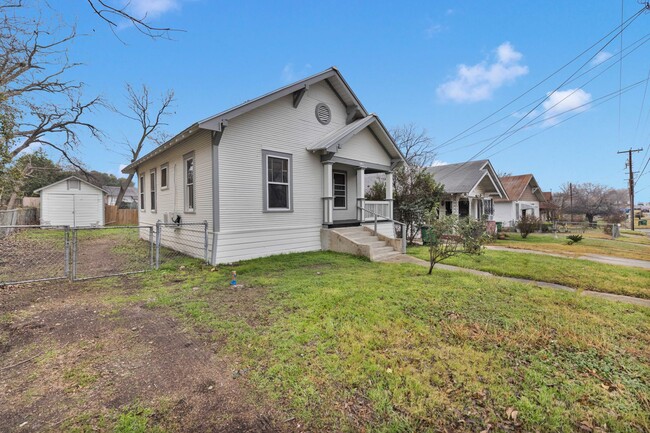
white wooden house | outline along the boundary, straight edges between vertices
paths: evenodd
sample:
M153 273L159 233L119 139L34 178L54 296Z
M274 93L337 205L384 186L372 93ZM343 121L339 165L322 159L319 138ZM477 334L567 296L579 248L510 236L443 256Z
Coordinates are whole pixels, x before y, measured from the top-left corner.
M222 263L275 254L318 250L332 247L321 231L345 225L358 225L371 217L365 210L364 173L385 173L390 177L393 169L405 161L380 119L367 111L337 69L332 68L195 123L170 140L128 166L122 171L138 175L140 223L153 225L158 221L209 222L209 254L211 263ZM392 217L392 191L388 190L386 202L373 203L373 209ZM391 235L393 226L391 222L385 232ZM176 249L172 240L167 246Z
M508 198L495 200L495 221L502 222L504 226L514 226L524 215L536 217L540 217L540 204L546 201L541 188L532 174L523 174L525 175L507 176L501 177L500 179L508 194Z
M81 227L86 226L104 226L104 190L76 177L72 176L34 191L40 194L41 200L41 225L65 225Z

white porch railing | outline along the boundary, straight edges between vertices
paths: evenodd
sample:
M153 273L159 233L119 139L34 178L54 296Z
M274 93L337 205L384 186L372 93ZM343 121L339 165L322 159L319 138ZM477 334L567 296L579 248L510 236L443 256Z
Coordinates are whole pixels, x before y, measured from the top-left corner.
M367 201L367 199L364 203L364 209L370 212L364 214L364 222L374 221L376 215L379 220L388 220L392 219L391 210L392 201Z

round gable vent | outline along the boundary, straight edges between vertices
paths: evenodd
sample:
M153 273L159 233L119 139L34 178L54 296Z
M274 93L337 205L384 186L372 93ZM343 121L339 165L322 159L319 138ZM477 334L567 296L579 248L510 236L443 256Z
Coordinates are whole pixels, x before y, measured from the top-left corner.
M325 104L324 103L321 103L317 104L315 112L317 120L322 124L325 125L329 124L331 120L331 111L329 107Z

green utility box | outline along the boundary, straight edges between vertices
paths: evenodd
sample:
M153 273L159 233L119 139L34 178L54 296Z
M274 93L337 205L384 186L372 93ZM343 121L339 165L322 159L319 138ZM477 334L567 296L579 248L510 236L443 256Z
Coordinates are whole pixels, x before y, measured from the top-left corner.
M501 232L503 227L503 222L496 222L496 226L497 232Z
M434 236L432 232L431 227L427 226L423 226L421 228L420 227L423 245L425 245L429 244L434 240L433 236Z
M647 226L648 224L646 219L640 219L638 223L639 226Z

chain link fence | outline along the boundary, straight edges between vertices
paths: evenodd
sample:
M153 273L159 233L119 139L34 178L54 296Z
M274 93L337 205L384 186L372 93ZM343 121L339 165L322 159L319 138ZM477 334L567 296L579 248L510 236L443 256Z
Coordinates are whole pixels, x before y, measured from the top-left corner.
M157 250L155 255L156 259L155 267L158 268L175 260L182 256L202 259L208 263L208 237L207 222L197 223L187 223L179 224L158 222L155 227L155 242Z
M65 226L0 226L0 286L4 285L61 279L80 280L137 273L176 263L185 258L198 258L208 263L208 231L207 222L199 223L168 224L162 223L151 226L71 227Z
M0 226L0 285L7 284L14 284L20 282L33 282L69 278L70 229L66 226L36 226L15 225L13 226Z

